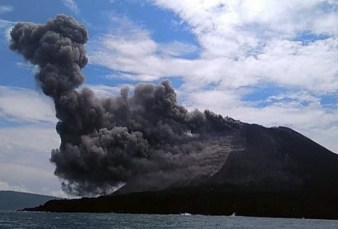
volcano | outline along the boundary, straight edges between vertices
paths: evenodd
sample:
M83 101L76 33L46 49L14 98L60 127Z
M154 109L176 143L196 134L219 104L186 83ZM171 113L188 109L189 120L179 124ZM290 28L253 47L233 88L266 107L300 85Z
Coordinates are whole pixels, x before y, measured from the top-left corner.
M210 155L203 160L204 167L210 169L210 175L199 177L191 174L190 178L154 189L154 187L144 185L140 186L139 182L131 182L111 195L94 198L85 198L73 200L55 200L47 202L45 205L25 210L42 211L69 212L107 212L169 214L188 212L194 214L221 215L231 215L234 211L237 215L252 216L321 218L338 219L338 155L326 149L308 138L289 128L283 127L268 128L255 124L238 123L230 122L231 126L212 138L222 138L224 142L223 149Z
M25 60L38 68L34 78L41 91L52 99L58 121L56 129L61 141L59 148L52 150L50 160L55 166L54 174L60 178L63 190L68 193L80 196L88 196L108 194L118 186L125 185L111 195L95 198L53 201L31 210L104 212L157 213L173 213L188 212L196 214L230 214L234 212L243 215L310 217L337 218L338 156L298 133L285 127L267 128L254 124L247 124L209 111L189 110L179 103L174 89L168 80L164 80L158 84L148 83L138 83L131 94L129 88L121 88L120 95L103 98L97 96L90 88L84 87L80 88L85 79L81 69L85 67L88 61L84 44L88 41L87 28L73 18L65 15L58 15L44 24L37 24L26 22L18 22L10 32L10 49L23 56Z

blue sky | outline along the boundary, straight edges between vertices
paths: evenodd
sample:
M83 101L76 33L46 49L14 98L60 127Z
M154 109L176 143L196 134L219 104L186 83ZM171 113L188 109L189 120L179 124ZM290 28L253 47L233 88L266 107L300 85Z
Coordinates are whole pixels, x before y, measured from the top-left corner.
M338 73L338 0L300 0L288 1L266 0L194 0L169 1L165 0L99 0L95 1L63 0L52 1L38 0L1 0L0 8L0 126L0 189L18 190L63 196L59 180L53 175L54 167L49 162L51 149L59 147L60 140L55 131L56 120L52 101L44 96L35 84L34 77L36 68L8 49L10 28L18 21L28 21L41 24L60 13L70 15L87 27L90 39L86 45L89 63L83 71L86 77L85 85L93 89L98 97L116 94L121 86L128 85L132 88L138 82L157 82L168 78L177 91L179 101L189 109L207 109L245 122L258 123L267 126L288 126L311 138L334 152L338 153L338 111L337 107Z

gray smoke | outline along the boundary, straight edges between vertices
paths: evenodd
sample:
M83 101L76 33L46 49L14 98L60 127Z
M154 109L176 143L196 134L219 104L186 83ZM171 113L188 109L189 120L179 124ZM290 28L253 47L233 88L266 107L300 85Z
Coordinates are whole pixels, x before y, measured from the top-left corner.
M222 151L222 133L237 127L241 124L229 118L224 118L209 111L201 112L197 110L190 112L182 106L177 103L176 94L168 81L163 81L159 85L151 84L137 84L133 93L129 93L129 88L122 88L120 96L108 98L97 98L89 88L77 89L85 80L80 70L87 64L87 59L84 46L88 38L86 28L76 22L73 18L63 15L59 15L54 19L50 20L45 24L17 23L11 31L11 40L10 49L20 54L33 65L37 65L39 70L34 77L44 93L52 98L55 104L56 116L59 120L56 129L61 139L60 147L52 151L50 160L56 167L54 174L63 180L62 187L66 192L78 195L100 194L109 192L113 187L123 183L132 184L140 190L161 188L176 182L209 175L215 170L207 160L212 156Z

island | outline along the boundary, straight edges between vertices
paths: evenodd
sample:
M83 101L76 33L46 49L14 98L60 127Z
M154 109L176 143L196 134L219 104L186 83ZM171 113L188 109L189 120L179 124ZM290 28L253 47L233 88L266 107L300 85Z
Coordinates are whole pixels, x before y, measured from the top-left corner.
M236 150L230 152L219 171L209 177L198 180L178 184L158 190L136 191L127 185L113 194L98 197L66 200L51 200L40 206L23 209L29 211L74 212L100 212L162 214L178 214L187 212L193 214L218 215L229 215L234 214L244 216L279 217L311 218L338 219L338 156L290 128L282 127L266 128L256 124L245 124L236 131Z

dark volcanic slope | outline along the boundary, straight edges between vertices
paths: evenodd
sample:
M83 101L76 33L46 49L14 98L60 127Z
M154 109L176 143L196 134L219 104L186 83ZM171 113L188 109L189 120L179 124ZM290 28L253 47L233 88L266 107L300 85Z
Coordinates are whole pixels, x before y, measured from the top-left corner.
M264 190L292 190L302 188L315 188L320 190L327 189L338 188L338 156L330 151L291 129L283 127L273 128L267 128L254 124L244 124L241 129L237 141L244 149L230 154L226 162L218 173L211 179L212 183L222 184L249 185Z
M253 124L243 124L241 129L225 144L227 152L226 157L221 155L220 159L226 160L222 167L218 172L206 179L199 181L191 182L164 189L160 191L123 194L90 199L86 198L77 200L49 201L43 206L29 210L46 211L116 212L145 213L157 213L164 214L186 212L197 214L231 214L235 211L238 215L259 216L290 217L323 218L338 218L338 156L298 133L288 128L283 127L273 128L267 128Z
M233 185L241 187L249 187L251 189L266 191L287 191L309 189L326 190L338 189L338 155L333 153L309 139L291 129L284 127L266 128L256 124L247 124L243 123L240 128L229 129L225 132L220 133L220 136L214 136L215 142L223 141L223 146L221 150L217 151L213 151L196 162L201 169L209 168L209 175L201 177L194 174L186 175L182 181L167 185L163 180L163 186L156 189L147 189L145 185L137 185L131 182L118 191L119 194L138 191L138 187L145 187L139 191L159 190L167 188L173 188L203 185ZM212 142L213 138L208 140Z

